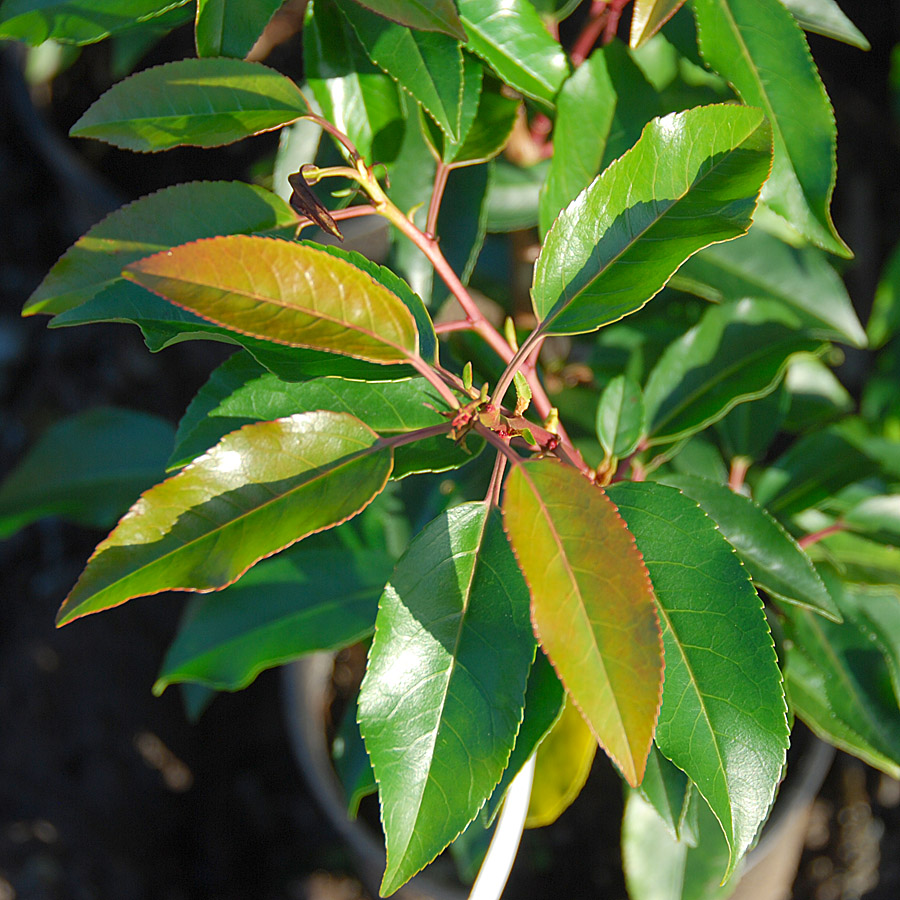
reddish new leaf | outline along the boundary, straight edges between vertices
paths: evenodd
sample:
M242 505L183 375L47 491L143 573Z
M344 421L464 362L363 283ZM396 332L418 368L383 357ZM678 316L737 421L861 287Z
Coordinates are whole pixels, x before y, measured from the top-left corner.
M536 460L515 466L508 479L503 507L506 527L531 590L533 619L536 635L563 682L602 745L632 786L641 782L660 706L663 666L661 633L651 581L630 532L606 494L578 473L551 460Z

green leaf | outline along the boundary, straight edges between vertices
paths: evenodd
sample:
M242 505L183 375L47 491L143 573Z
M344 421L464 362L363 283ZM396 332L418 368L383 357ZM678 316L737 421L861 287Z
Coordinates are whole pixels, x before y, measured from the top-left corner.
M461 119L463 88L463 57L458 40L437 31L420 31L395 23L359 7L350 0L334 0L372 61L421 104L445 133L453 139L461 139Z
M136 495L163 476L166 456L172 446L173 430L170 424L147 414L112 408L97 408L65 419L51 426L38 440L0 485L0 539L5 539L24 526L44 516L56 515L91 527L109 527L134 500Z
M392 453L365 424L346 414L319 411L247 426L223 439L216 447L174 476L145 492L97 549L58 613L58 624L122 604L131 598L173 590L211 591L227 587L258 561L313 533L330 528L360 512L384 488L392 468Z
M739 236L749 228L760 188L769 171L771 140L770 129L758 110L725 105L697 108L650 121L635 147L607 168L557 219L547 235L535 268L532 301L543 334L572 334L592 331L638 310L659 291L684 260L707 245Z
M810 430L811 426L824 424L852 411L856 404L852 397L821 359L802 356L792 360L788 368L784 384L790 405L783 422L785 430L799 432Z
M608 456L623 457L634 451L643 435L645 418L643 398L639 386L624 374L612 379L603 390L597 410L596 423L596 431L601 445Z
M774 134L774 158L772 174L762 195L769 207L816 244L842 257L853 256L833 226L829 208L836 175L836 133L833 112L801 29L779 0L694 0L700 50L711 67L730 82L745 103L764 110Z
M560 44L551 37L533 6L525 0L458 0L460 18L468 34L467 48L487 61L501 79L522 93L551 106L555 96L568 74L568 63Z
M123 267L134 261L174 246L202 238L234 233L252 233L292 227L297 221L297 215L284 201L260 187L238 182L192 182L167 188L139 199L112 213L82 236L53 267L25 304L23 314L47 313L56 314L79 305L97 294L105 287L120 281Z
M809 608L837 622L841 621L840 613L808 557L793 538L763 509L750 499L734 492L725 486L699 477L686 475L672 475L662 478L663 482L681 490L698 503L717 525L722 534L737 551L754 582L776 598Z
M535 652L528 611L528 591L502 529L498 513L481 503L453 507L426 527L399 562L381 600L367 673L359 694L359 721L379 786L383 823L387 844L387 866L381 889L382 897L392 893L431 860L471 822L500 779L521 722L527 677Z
M71 136L96 138L121 148L137 151L157 151L185 145L211 147L232 143L252 135L273 130L294 121L307 112L307 107L297 87L290 79L258 63L219 58L215 59L185 59L145 69L116 84L94 102L69 131Z
M284 0L198 0L195 32L197 52L200 57L224 56L244 59Z
M900 244L893 251L889 259L882 270L869 320L867 324L867 332L872 349L880 349L896 334L900 331Z
M170 683L197 682L221 690L239 690L250 684L260 672L316 651L338 649L360 641L373 631L378 600L393 563L386 555L372 551L308 550L303 545L260 563L233 586L217 593L197 595L190 600L174 640L169 648L152 692L159 696Z
M648 575L629 532L607 495L575 470L547 459L516 464L507 481L503 504L504 522L531 590L533 622L539 642L600 743L632 785L641 781L657 718L662 672L659 626Z
M844 523L854 530L872 533L882 533L894 541L900 543L900 494L885 495L868 497L852 507L842 518Z
M650 445L674 441L701 430L721 418L737 404L770 394L780 382L791 358L797 354L822 352L822 342L799 331L797 317L775 301L745 300L732 305L709 306L699 323L668 347L651 372L644 391Z
M671 284L678 289L689 291L714 302L735 302L747 297L775 299L799 312L804 322L819 336L861 348L866 346L866 336L842 280L821 251L815 248L793 248L757 226L735 241L706 248L687 261L673 278Z
M487 802L485 811L488 822L492 822L500 809L509 787L516 776L550 731L562 713L565 700L565 692L551 664L543 652L538 650L534 663L530 671L526 688L524 715L512 753L500 781Z
M489 193L487 199L487 232L500 233L522 230L536 226L538 222L539 194L549 166L549 160L544 160L526 168L515 166L501 157L491 163L492 174Z
M557 216L591 181L600 170L617 103L617 95L608 70L607 56L603 50L597 50L563 84L557 99L557 115L553 131L554 153L551 159L546 181L540 195L540 230L542 235L548 231Z
M347 135L363 157L370 163L392 161L399 152L405 129L404 115L395 81L371 63L350 24L331 0L319 0L308 5L303 32L304 65L308 82L325 118Z
M329 377L300 382L285 382L263 368L247 355L238 353L215 370L207 383L194 398L179 426L169 468L180 467L205 452L226 434L252 422L265 421L314 410L351 413L383 437L445 423L449 420L437 411L447 409L445 402L423 378L383 382L368 382ZM464 464L473 458L459 447L445 435L396 448L392 478L401 478L414 472L441 471Z
M238 332L293 347L304 347L338 353L373 362L388 364L406 361L418 355L418 335L413 317L401 300L357 267L322 250L290 242L252 236L236 235L196 241L130 264L123 274L168 300L208 320Z
M630 46L635 49L644 45L675 13L683 4L685 0L635 0L631 23L629 42Z
M597 742L594 734L571 699L567 697L563 709L537 750L534 778L525 824L527 828L543 827L552 824L577 798L587 780L597 749Z
M661 754L654 744L649 757L644 779L637 790L643 800L650 804L659 816L671 838L677 841L682 839L682 827L685 808L694 792L686 775Z
M717 423L716 427L724 452L729 459L740 457L750 461L762 459L781 428L791 402L791 396L783 384L771 393L754 401L739 404ZM787 381L795 364L807 361L807 357L797 357L788 367ZM711 474L705 471L707 477Z
M820 503L847 485L867 477L877 470L876 463L837 430L832 428L806 435L793 444L769 467L765 470L754 486L754 495L757 502L780 517L788 517Z
M854 755L894 778L900 777L900 714L892 687L889 667L870 631L852 620L853 611L849 605L842 608L846 622L837 625L799 608L785 608L785 680L791 704L797 715L821 738Z
M815 560L826 560L833 563L841 572L841 577L848 583L859 585L869 585L895 591L900 583L900 547L880 543L854 534L840 532L826 537L809 548L810 556Z
M803 29L850 44L864 50L871 50L869 42L865 37L847 17L834 0L782 0Z
M130 282L124 280L105 289L95 297L55 317L50 324L51 328L103 322L121 322L138 325L150 350L154 353L183 340L210 339L245 348L262 365L286 381L299 381L318 376L329 376L379 380L411 377L415 370L410 366L386 366L321 351L289 347L241 334L210 323Z
M663 699L655 740L663 755L684 771L710 805L728 840L730 854L727 875L732 873L767 816L781 775L789 738L782 680L763 607L732 547L696 503L673 488L653 483L618 483L607 490L631 530L651 576L662 621L666 663Z
M350 700L342 718L332 745L332 757L336 774L347 799L347 814L350 819L356 819L362 799L377 792L377 787L369 758L357 724L357 705L355 697Z
M130 29L137 23L146 21L162 15L171 9L184 5L189 0L5 0L0 9L0 39L22 39L34 47L49 39L75 44L90 44L104 39L112 34Z
M728 864L729 850L720 826L707 803L693 791L691 802L697 806L698 831L695 842L675 841L651 804L637 792L631 792L627 800L622 828L622 846L625 878L630 900L723 900L732 894L738 884L737 878L721 884L722 876Z
M393 21L421 30L444 32L462 41L466 41L466 35L452 0L356 0L359 4Z

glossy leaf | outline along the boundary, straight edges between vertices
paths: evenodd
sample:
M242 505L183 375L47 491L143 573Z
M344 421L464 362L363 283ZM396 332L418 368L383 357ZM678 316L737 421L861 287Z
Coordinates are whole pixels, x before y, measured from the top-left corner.
M672 839L677 841L682 839L682 827L686 804L688 804L693 793L692 787L686 775L661 754L654 744L649 755L645 776L638 790L639 794L656 812Z
M512 781L548 734L562 713L565 702L565 691L551 664L543 652L539 649L529 675L526 690L523 720L516 738L516 742L500 781L484 807L487 821L492 822L499 811Z
M57 620L60 625L87 614L117 606L132 598L171 590L212 591L235 582L251 565L315 532L330 528L357 514L383 489L392 468L391 450L382 446L374 432L351 415L319 411L247 426L223 439L216 447L177 474L144 493L93 554L79 580L60 609Z
M252 682L260 672L316 651L339 649L363 639L373 631L378 599L391 570L391 558L376 552L329 550L307 550L303 545L258 564L236 584L216 594L200 594L191 598L152 691L159 696L169 684L188 681L201 683L220 690L240 690Z
M736 493L724 485L694 476L672 475L664 477L663 482L681 490L698 503L716 524L721 532L738 553L754 582L776 598L812 609L837 622L841 621L840 613L808 557L793 538L763 509L749 498Z
M638 310L655 295L684 260L707 245L739 236L749 228L760 188L769 171L771 130L758 110L732 106L700 107L649 122L635 147L611 165L558 217L546 238L535 268L532 301L543 334L571 334L593 331Z
M143 22L162 15L171 9L185 4L189 0L41 0L5 0L0 11L0 39L22 39L34 47L50 39L73 44L90 44L104 39L112 34L130 29L138 22Z
M817 735L895 778L900 777L900 717L887 663L869 631L848 620L838 626L801 608L786 608L783 612L785 616L785 678L791 704L796 713Z
M783 0L784 5L789 9L803 29L850 44L864 50L870 50L870 44L865 37L847 17L834 0Z
M461 139L461 103L463 91L463 58L458 40L438 31L422 31L392 22L359 6L351 0L334 0L372 61L421 104L445 133L452 138Z
M815 248L793 248L756 226L738 240L706 248L687 261L673 278L672 285L715 302L735 302L747 297L775 299L799 312L804 322L818 336L859 347L866 347L866 336L843 282L821 251Z
M537 749L536 763L531 795L525 824L526 828L544 827L556 821L578 796L588 777L597 749L596 738L571 699L567 699L560 715Z
M762 605L732 547L696 503L672 487L649 483L618 483L607 490L634 535L653 582L663 626L666 674L656 739L660 752L686 773L713 810L726 835L730 851L727 875L732 873L767 816L782 772L789 735L782 680Z
M746 104L763 109L772 127L775 147L772 174L762 196L772 209L813 242L842 257L853 256L831 223L830 203L836 175L835 147L836 133L833 112L801 29L779 0L696 0L694 8L697 19L699 47L708 64L731 83Z
M225 234L269 231L294 226L298 217L285 202L260 187L238 182L192 182L167 188L139 199L110 214L76 242L53 267L25 304L23 314L47 313L57 314L83 303L108 286L121 281L121 270L129 263L168 248L202 238ZM184 216L184 209L191 209L192 215Z
M252 135L275 129L294 121L308 111L297 86L288 78L262 64L231 59L212 59L185 59L143 70L116 84L94 102L69 131L72 136L95 138L125 149L137 151L157 151L183 145L209 147L232 143Z
M467 48L487 61L501 79L523 94L552 105L555 96L568 74L568 63L560 45L551 37L533 6L526 0L458 0L457 4L461 20L468 35Z
M631 23L629 42L631 47L636 49L644 45L675 13L683 4L685 0L635 0Z
M631 536L607 495L575 470L547 459L517 464L508 477L503 503L504 522L531 590L532 617L539 642L600 743L632 785L641 782L657 718L662 677L662 662L658 623L649 577Z
M651 372L644 390L649 444L675 441L700 430L721 418L737 404L767 395L777 387L792 357L800 353L816 353L823 349L821 341L805 335L792 312L773 301L744 300L732 305L709 307L698 324L668 347Z
M269 21L285 0L198 0L195 32L198 57L220 56L244 58L259 38Z
M351 413L383 437L445 423L449 420L437 411L446 409L446 403L424 379L372 382L329 377L300 382L285 382L263 368L247 355L238 353L218 368L193 400L180 424L169 468L181 466L202 454L226 434L248 424L316 410ZM392 477L401 478L413 472L440 471L464 464L471 459L478 441L472 441L468 454L445 434L424 441L396 448Z
M308 4L303 33L304 64L308 83L325 118L347 135L363 157L370 162L391 162L398 153L405 130L404 116L396 83L370 61L351 26L333 3L325 0Z
M172 446L173 430L170 424L154 416L117 408L97 408L62 420L49 428L0 484L0 539L4 539L28 524L45 516L55 515L92 527L110 527L140 492L163 476L166 456Z
M634 451L643 435L645 415L643 400L640 387L624 374L612 379L602 391L597 411L596 426L598 438L607 456L624 457Z
M554 147L546 181L540 195L540 232L545 235L559 213L586 188L600 170L617 103L617 95L608 70L607 56L603 50L597 50L563 84L556 101L557 115L553 131Z
M418 354L418 335L413 317L398 297L348 262L313 247L271 239L238 235L201 240L133 263L124 271L127 277L189 311L234 331L293 347L303 347L334 352L377 363L395 363L408 360Z
M429 524L399 562L381 600L367 673L359 694L359 721L379 786L383 823L387 845L387 866L381 889L382 897L391 894L449 844L471 822L499 780L509 758L522 717L526 683L535 650L528 614L528 591L502 529L499 514L481 503L456 506Z
M728 864L729 851L720 826L708 805L694 792L692 801L697 807L697 833L695 841L675 841L650 804L637 792L631 792L627 800L622 828L623 867L630 900L724 900L733 893L738 884L737 878L721 884L722 876Z
M410 366L386 366L322 351L294 348L247 336L210 323L130 282L124 280L107 288L95 297L55 317L49 327L65 327L100 322L121 322L138 325L149 348L153 353L185 340L208 339L243 347L261 364L284 380L299 381L318 376L333 376L351 378L391 379L411 377L416 371Z
M442 32L463 41L466 40L466 35L452 0L355 0L361 5L391 20L417 29Z

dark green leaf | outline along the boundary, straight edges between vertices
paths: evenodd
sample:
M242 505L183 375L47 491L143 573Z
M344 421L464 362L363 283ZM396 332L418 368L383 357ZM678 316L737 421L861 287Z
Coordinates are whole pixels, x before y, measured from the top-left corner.
M772 173L762 197L772 209L815 243L840 256L853 256L834 228L829 206L836 176L835 146L836 134L833 111L800 28L779 0L694 0L700 49L707 62L733 85L745 103L763 109L773 129L775 151Z
M885 495L868 497L852 507L842 518L845 524L853 530L884 535L894 542L900 543L900 494Z
M259 564L233 586L217 593L196 595L188 604L177 634L166 655L153 690L158 696L171 684L185 681L198 682L220 690L240 690L252 682L261 671L319 650L335 650L363 639L373 631L378 600L393 564L388 556L375 552L331 550L309 550L302 545Z
M776 299L800 312L804 322L818 336L860 347L866 347L866 337L843 283L822 252L814 248L793 248L756 226L736 241L707 247L685 263L672 280L672 285L716 302L734 302L747 297Z
M661 289L677 268L692 254L710 244L740 236L749 227L760 187L769 172L771 131L758 110L724 105L693 109L649 122L635 147L610 166L560 215L547 235L535 268L532 300L543 334L566 334L592 331L638 310Z
M236 581L251 565L313 533L328 529L359 513L384 487L392 467L392 451L382 446L376 434L358 420L346 414L319 411L247 426L227 436L216 447L174 476L145 492L93 554L87 567L58 612L59 625L84 615L119 605L134 597L174 590L210 591L220 589Z
M70 130L72 136L95 138L125 149L140 151L157 151L184 145L210 147L231 143L255 134L275 129L294 121L307 112L307 107L296 85L287 77L258 63L222 58L212 59L186 59L143 70L110 88L86 111Z
M196 43L198 56L220 56L244 58L253 46L274 14L285 0L198 0L196 23Z
M356 819L361 800L377 792L377 787L368 754L361 736L357 720L357 709L356 698L352 698L345 711L332 745L332 754L335 770L347 800L347 813L350 819Z
M184 5L189 0L5 0L0 9L0 39L22 39L34 47L49 39L75 44L87 44L99 41L113 34L131 29L137 22L147 21L162 15L172 8Z
M170 424L147 414L112 408L98 408L60 421L47 430L0 485L0 539L6 538L29 523L45 516L56 515L88 526L109 527L140 493L164 475L165 458L172 446L173 430Z
M725 832L730 851L727 875L732 873L767 816L782 771L789 735L781 676L762 604L731 546L696 503L671 487L649 483L616 483L607 490L634 535L652 579L662 621L666 665L663 698L655 740L662 753L687 774L714 811Z
M601 445L608 456L623 457L634 451L643 435L645 418L643 399L640 387L625 375L620 375L611 380L604 389L601 395L597 411L596 424L597 435Z
M755 461L763 458L782 425L791 402L790 395L783 385L760 399L739 404L716 424L716 429L721 440L724 452L730 460L741 456L746 460ZM794 359L794 364L805 361L805 357ZM789 376L792 367L790 364L787 371ZM709 477L711 473L704 473Z
M370 61L350 24L330 0L319 0L308 5L303 34L304 64L308 83L325 118L347 135L367 162L391 162L399 151L405 128L405 120L396 83Z
M768 513L750 499L734 492L724 485L694 476L675 475L664 477L663 482L681 490L698 503L717 525L724 536L737 551L754 582L776 598L810 608L837 622L841 620L840 613L809 559L796 542Z
M783 0L784 4L791 12L802 28L808 31L823 35L852 45L864 50L870 50L870 45L867 39L846 16L834 0Z
M719 419L738 403L761 397L773 391L781 380L790 360L795 354L820 352L823 344L799 331L797 317L775 301L745 300L735 304L709 307L698 324L667 348L649 376L644 393L650 444L670 442L700 430Z
M356 0L359 4L378 13L388 19L417 29L442 32L450 35L462 41L466 40L466 34L463 28L452 0Z
M359 696L359 722L379 785L388 862L381 890L386 897L427 864L471 822L502 776L521 723L527 676L536 651L528 614L528 590L502 528L499 514L480 503L454 507L427 526L402 557L382 597L367 672Z
M816 358L802 356L793 360L788 367L784 385L789 407L783 422L785 430L796 432L808 431L813 425L822 425L839 418L854 409L855 401L824 362Z
M850 584L895 589L900 583L900 547L880 543L854 534L840 532L824 538L809 548L809 554L815 560L825 560L831 562L840 570L842 579Z
M900 246L897 246L882 271L869 320L867 324L867 332L871 346L875 349L882 347L895 335L900 333Z
M235 233L249 233L288 229L298 221L297 216L284 201L260 187L238 182L192 182L167 188L133 202L112 213L82 236L53 267L25 304L23 314L47 313L56 314L79 305L97 294L106 286L121 281L121 271L127 264L162 250L205 237Z
M686 804L690 801L691 785L686 775L661 754L658 748L654 745L648 758L647 770L643 781L637 790L642 798L654 808L673 840L681 840L682 824Z
M554 149L546 181L540 195L540 232L546 234L556 217L592 180L600 170L617 103L617 95L608 71L607 56L603 50L598 50L590 56L563 85L557 98L557 115L553 131Z
M460 18L468 34L467 48L487 61L501 79L523 94L552 105L555 96L568 74L568 63L560 45L551 37L533 6L525 0L458 0Z

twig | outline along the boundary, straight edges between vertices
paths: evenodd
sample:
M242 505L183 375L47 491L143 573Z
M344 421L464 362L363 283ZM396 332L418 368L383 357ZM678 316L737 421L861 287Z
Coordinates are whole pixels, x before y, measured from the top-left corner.
M448 403L454 409L459 408L459 400L441 376L435 369L419 356L415 355L408 358L411 364L438 392Z
M472 322L466 319L436 324L434 327L436 334L440 334L466 330L472 330L473 327Z
M433 188L427 216L425 234L430 240L435 240L437 236L437 222L443 195L451 168L441 161L437 162Z
M485 498L485 503L491 506L500 506L500 492L507 460L505 455L498 451L496 455L490 482Z
M729 488L734 492L740 492L744 484L746 474L752 461L748 457L742 456L737 456L732 459L730 468L728 484Z
M838 533L846 529L846 525L843 522L839 521L831 525L803 537L798 540L799 546L804 549L833 534Z
M444 434L449 434L452 427L452 422L442 423L443 424L428 427L400 434L386 438L382 437L381 442L382 446L396 447Z

